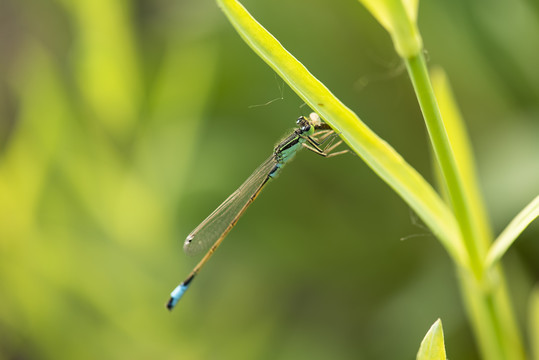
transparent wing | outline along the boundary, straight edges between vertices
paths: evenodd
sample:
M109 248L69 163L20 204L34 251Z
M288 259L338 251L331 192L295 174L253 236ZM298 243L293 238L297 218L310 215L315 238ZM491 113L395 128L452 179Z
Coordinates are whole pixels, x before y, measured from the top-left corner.
M215 210L196 228L189 234L184 243L184 251L189 255L194 255L206 250L216 242L226 230L229 225L237 220L238 217L242 215L242 210L252 197L260 190L269 174L277 162L273 154L254 171L248 179Z

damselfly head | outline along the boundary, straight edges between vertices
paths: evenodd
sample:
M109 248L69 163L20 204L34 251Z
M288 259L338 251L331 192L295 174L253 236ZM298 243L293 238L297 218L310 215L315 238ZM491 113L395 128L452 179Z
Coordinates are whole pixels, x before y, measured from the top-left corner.
M298 126L302 132L305 132L309 130L311 125L310 124L309 120L305 117L304 116L300 116L296 122Z

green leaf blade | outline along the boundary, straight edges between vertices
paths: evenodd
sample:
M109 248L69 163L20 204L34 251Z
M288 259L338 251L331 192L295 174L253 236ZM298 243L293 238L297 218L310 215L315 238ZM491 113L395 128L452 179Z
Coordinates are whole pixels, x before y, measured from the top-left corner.
M539 195L534 200L523 209L509 224L498 237L492 245L487 255L485 263L487 268L491 267L494 264L501 259L501 258L521 233L525 230L527 226L539 216Z
M421 343L416 359L419 360L446 360L446 356L443 331L441 321L439 318L431 327L425 336Z
M376 19L388 32L392 38L397 53L403 58L408 58L417 55L423 48L422 38L417 27L417 22L418 0L359 0Z
M337 98L296 59L235 0L217 0L219 5L243 39L266 63L272 67L295 92L333 128L350 147L356 153L391 187L405 200L440 240L456 263L467 264L467 259L462 244L457 223L451 211L434 190L417 171L410 166L393 148L374 133L347 107Z
M471 220L470 224L474 229L471 231L476 235L476 239L481 252L485 253L492 240L490 224L481 194L476 169L475 159L467 129L453 94L450 83L445 72L440 68L434 68L431 73L433 87L447 133L448 139L454 154L457 169L462 179L462 184L464 196L468 200ZM444 186L443 181L439 186Z
M446 360L444 338L444 332L442 328L442 320L439 319L434 322L425 336L421 342L421 346L419 348L416 359L419 360Z

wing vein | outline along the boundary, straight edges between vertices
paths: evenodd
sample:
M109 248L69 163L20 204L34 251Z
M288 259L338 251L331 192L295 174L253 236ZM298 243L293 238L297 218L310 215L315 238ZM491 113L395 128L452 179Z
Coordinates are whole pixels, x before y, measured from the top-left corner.
M277 163L274 153L268 159L261 164L237 190L233 193L218 207L198 226L189 234L184 243L184 251L189 255L194 255L206 250L214 244L225 232L230 224L236 222L243 212L251 199L259 191L261 187L266 181L271 171Z

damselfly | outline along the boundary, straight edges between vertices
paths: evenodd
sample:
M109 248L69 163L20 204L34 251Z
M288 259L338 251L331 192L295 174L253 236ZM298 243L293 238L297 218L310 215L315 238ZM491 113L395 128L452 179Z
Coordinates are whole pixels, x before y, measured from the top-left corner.
M194 278L209 259L252 202L257 198L261 191L270 180L275 178L280 172L283 166L291 160L300 149L304 147L324 157L330 157L344 153L349 150L334 152L332 151L343 142L339 141L332 145L331 140L336 134L330 129L328 125L322 122L317 114L312 113L309 119L303 116L299 117L297 121L297 128L276 146L271 156L257 168L245 182L198 226L187 236L183 246L185 252L190 255L198 253L209 248L207 252L184 281L179 284L172 292L166 306L171 311L187 289ZM327 146L323 150L321 146L330 139Z

